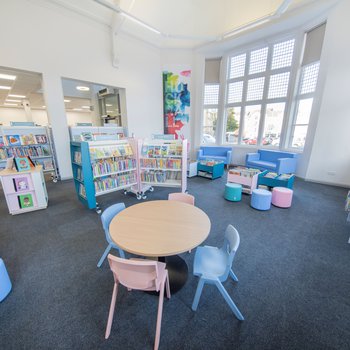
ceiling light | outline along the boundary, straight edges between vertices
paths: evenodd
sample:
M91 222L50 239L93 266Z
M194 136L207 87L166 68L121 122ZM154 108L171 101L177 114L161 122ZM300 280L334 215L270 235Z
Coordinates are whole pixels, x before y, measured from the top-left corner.
M44 106L43 104L42 108L46 108L45 104Z
M107 107L112 107L114 105L110 104L106 104Z
M9 94L8 97L21 98L26 98L26 96L22 95Z
M82 111L82 109L80 108L73 108L73 111Z
M108 110L105 112L110 113L114 113L114 111L112 110Z
M261 25L270 21L271 20L271 16L269 15L261 18L255 21L248 23L237 28L229 32L223 34L223 38L228 38L245 31Z
M80 91L88 91L91 89L89 87L85 86L77 86L76 89Z
M81 108L86 109L90 109L90 106L81 106Z
M64 102L67 103L71 102L71 100L65 99L64 98Z
M15 80L16 78L17 77L13 75L3 74L0 73L0 79L9 80Z
M18 104L14 103L4 103L4 106L18 106Z
M9 90L12 88L9 86L0 86L0 89L5 90Z
M21 101L20 100L6 99L6 102L12 102L21 103Z

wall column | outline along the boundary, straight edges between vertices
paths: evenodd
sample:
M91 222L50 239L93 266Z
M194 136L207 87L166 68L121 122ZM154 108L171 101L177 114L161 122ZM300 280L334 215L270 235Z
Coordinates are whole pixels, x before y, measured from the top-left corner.
M48 117L49 123L51 125L54 139L57 160L61 178L63 180L72 178L70 151L70 141L69 132L65 110L64 100L61 77L52 73L43 73L43 89Z

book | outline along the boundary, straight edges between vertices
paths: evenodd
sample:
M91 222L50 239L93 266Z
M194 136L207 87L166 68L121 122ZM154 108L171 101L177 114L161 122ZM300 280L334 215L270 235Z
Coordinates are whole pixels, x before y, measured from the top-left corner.
M168 145L162 145L161 148L161 155L162 157L166 157L168 154Z
M37 144L46 144L48 143L47 136L45 134L41 134L39 135L35 135L35 140Z
M16 193L17 192L24 191L24 190L28 190L29 188L28 178L26 177L15 177L17 178L13 178L14 185Z
M6 138L7 144L10 146L17 146L21 145L20 136L18 135L7 135Z
M41 147L41 151L43 156L47 156L51 155L50 148L49 146L39 146Z
M3 136L0 135L0 147L4 147L5 146Z
M51 159L47 159L43 161L43 166L44 170L53 170L53 163Z
M267 178L274 178L278 176L278 174L274 172L269 172L265 174L264 177Z
M5 149L0 149L0 160L3 160L7 158L7 154Z
M286 180L290 179L293 175L294 174L280 174L282 175L278 176L278 179L281 180Z
M29 134L25 135L20 135L20 140L22 145L26 146L27 145L32 145L36 143L35 139L33 134Z
M18 172L31 170L31 164L29 159L27 158L29 157L15 157L14 159L14 163L16 168Z
M32 194L23 194L18 196L19 205L21 209L32 207L34 206Z
M82 132L81 135L83 141L91 141L93 140L93 136L91 132Z

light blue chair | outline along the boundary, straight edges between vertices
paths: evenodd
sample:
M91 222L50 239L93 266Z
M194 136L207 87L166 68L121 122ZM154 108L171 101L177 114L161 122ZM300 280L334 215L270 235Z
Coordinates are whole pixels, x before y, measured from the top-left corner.
M6 297L10 292L12 288L12 284L5 266L4 262L0 257L0 302L6 298Z
M105 232L105 236L108 243L108 245L105 251L99 261L96 267L100 267L106 258L111 248L115 248L119 251L119 255L120 257L125 259L125 256L124 251L113 242L110 236L109 230L109 226L112 219L120 212L125 209L125 204L123 203L118 203L109 207L105 210L103 212L101 216L102 225Z
M217 287L235 315L240 321L245 319L225 289L222 283L226 281L229 275L231 276L234 281L239 281L232 270L232 265L235 254L239 246L240 240L238 232L232 225L229 224L225 232L225 240L222 248L207 246L197 248L194 260L194 275L199 276L200 278L192 306L192 310L196 311L203 288L205 283L214 285Z

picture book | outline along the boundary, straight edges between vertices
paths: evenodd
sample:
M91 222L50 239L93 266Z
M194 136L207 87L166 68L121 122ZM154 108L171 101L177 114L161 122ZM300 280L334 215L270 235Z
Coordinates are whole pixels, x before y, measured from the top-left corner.
M121 156L122 156L126 155L126 151L124 145L120 145L118 148Z
M161 147L160 145L156 145L155 147L154 145L154 157L160 157L161 155Z
M147 156L148 148L148 146L147 145L143 145L142 148L141 152L142 156Z
M168 146L166 145L162 145L161 148L161 155L162 157L166 157L168 154Z
M278 176L278 179L281 180L286 180L290 179L293 175L294 174L280 174L282 175Z
M15 157L14 160L15 166L18 172L31 170L31 166L30 161L28 158L29 157Z
M276 178L274 177L278 176L278 174L274 172L269 172L265 174L264 177L267 178Z
M3 136L0 135L0 147L1 147L5 146Z
M20 136L18 135L8 135L7 137L6 135L7 144L10 146L19 146L21 145Z
M129 144L125 144L126 155L133 155L133 151L131 145Z
M6 159L7 157L6 150L4 149L0 149L0 160Z
M13 178L14 185L16 193L17 192L27 190L29 189L28 177L19 177L17 178Z
M149 157L153 157L154 153L154 146L148 146L147 152L147 156Z
M48 143L47 136L45 134L41 134L39 135L35 135L35 139L37 144L46 144Z
M42 154L43 156L47 156L51 155L50 148L49 146L41 146Z
M34 206L32 194L23 194L18 196L19 205L21 209L33 207Z
M91 132L82 132L81 137L82 135L82 140L85 141L91 141L93 140L93 136Z
M176 154L176 145L174 144L170 144L169 147L168 155L171 156L175 156Z
M24 145L32 145L36 143L35 139L33 134L29 134L25 135L20 135L21 144Z
M43 161L43 166L44 170L53 170L53 163L51 159L47 159Z

